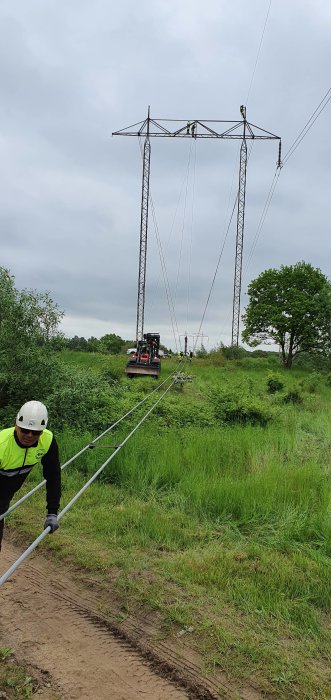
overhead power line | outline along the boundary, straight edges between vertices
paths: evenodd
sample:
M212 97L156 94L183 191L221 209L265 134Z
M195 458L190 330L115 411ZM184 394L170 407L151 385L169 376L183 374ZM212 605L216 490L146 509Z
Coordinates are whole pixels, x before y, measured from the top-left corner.
M312 127L331 99L331 88L329 88L327 92L303 128L285 155L283 159L283 166L293 154L303 139Z
M265 20L258 49L254 67L247 95L245 103L247 107L248 101L248 100L251 90L258 62L261 50L264 37L267 24L269 16L272 0L269 0L269 5L267 11Z
M246 276L251 261L260 235L265 222L268 211L278 182L282 167L287 163L289 159L294 153L302 141L331 100L331 88L329 88L324 96L288 150L281 163L278 163L263 209L248 257L245 267L244 276Z

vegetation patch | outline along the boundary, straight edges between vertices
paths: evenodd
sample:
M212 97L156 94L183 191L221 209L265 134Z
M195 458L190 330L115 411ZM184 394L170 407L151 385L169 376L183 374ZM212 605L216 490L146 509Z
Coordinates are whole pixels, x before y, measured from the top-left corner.
M194 360L190 368L191 379L178 394L170 392L150 416L63 519L60 530L43 544L62 560L93 574L109 589L109 580L124 619L144 610L157 612L161 636L185 636L185 641L201 652L210 674L221 668L232 681L249 683L278 698L328 700L328 663L330 640L327 622L330 611L329 559L331 547L329 495L331 429L329 391L322 374L315 378L316 392L306 392L304 404L282 403L282 390L275 396L265 390L273 358L267 357L265 368L256 367L264 358L252 358L245 369L239 365L243 360L228 360L229 366L214 366L208 357ZM142 406L112 433L102 438L100 447L85 453L63 473L63 504L68 502L139 420L146 409ZM130 382L123 375L107 388L112 400L103 407L105 422L122 414L156 387L150 379ZM38 492L8 518L8 524L29 541L39 533L44 512L44 493ZM96 436L88 431L56 430L63 462ZM288 391L311 381L311 370L292 370L291 383L287 378L287 371L275 366L273 370ZM84 353L86 387L91 376L103 386L105 365L98 355ZM223 418L236 406L258 407L259 414L237 414L235 421ZM31 488L41 476L33 471L25 488ZM116 374L121 358L107 359ZM77 367L70 370L80 371L82 353L77 353ZM175 360L167 359L168 373L176 366Z

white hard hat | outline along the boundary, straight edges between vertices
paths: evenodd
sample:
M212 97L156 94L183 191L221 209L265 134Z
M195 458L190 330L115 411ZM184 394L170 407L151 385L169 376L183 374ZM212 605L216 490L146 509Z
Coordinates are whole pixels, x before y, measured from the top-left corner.
M33 400L25 403L21 408L17 415L16 420L16 425L23 428L29 428L32 430L42 431L46 428L48 420L48 415L47 410L45 405L39 401L33 401Z

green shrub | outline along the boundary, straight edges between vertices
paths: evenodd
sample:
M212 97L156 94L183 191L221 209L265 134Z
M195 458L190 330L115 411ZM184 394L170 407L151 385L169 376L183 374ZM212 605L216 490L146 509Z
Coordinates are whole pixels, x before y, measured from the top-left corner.
M292 403L293 404L301 404L303 403L303 399L300 393L297 389L292 389L283 397L282 401L286 404Z
M318 389L319 382L320 376L318 372L314 371L306 378L301 381L300 384L301 389L309 393L316 393Z
M191 401L180 405L177 399L168 398L169 399L160 403L157 409L157 420L167 427L176 427L180 428L193 426L197 428L210 427L215 423L212 407L196 401Z
M100 377L75 369L62 367L62 371L57 384L47 399L47 404L52 421L52 426L59 430L68 427L95 431L103 428L120 416L121 409L118 405L118 399L122 392L116 385L112 387Z
M214 404L216 420L226 424L234 424L238 423L243 425L248 424L266 426L272 418L273 414L272 410L257 398L253 398L246 395L238 395L224 392L218 395Z
M231 360L235 359L236 360L241 359L249 355L249 352L244 349L243 347L229 346L221 345L221 349L223 356L227 359Z
M105 382L111 385L117 384L123 374L123 372L120 368L116 368L113 366L108 366L103 369L100 373L100 378Z
M283 389L284 385L276 374L272 373L270 373L269 375L268 373L267 385L267 389L268 393L273 394Z

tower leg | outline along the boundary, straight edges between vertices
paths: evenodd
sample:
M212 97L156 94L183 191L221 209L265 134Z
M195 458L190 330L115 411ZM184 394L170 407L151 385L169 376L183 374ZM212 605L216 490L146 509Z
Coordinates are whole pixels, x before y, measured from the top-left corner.
M239 341L240 307L242 272L243 243L244 229L245 205L246 183L247 159L247 143L244 136L241 146L240 153L239 186L238 198L237 221L236 248L235 261L234 283L233 304L232 327L232 336L231 345L238 347Z
M142 187L141 208L140 235L139 265L138 284L137 311L136 334L136 342L143 339L144 327L145 288L146 284L146 270L147 248L148 219L149 197L150 169L151 146L149 136L147 135L144 142L143 161Z

